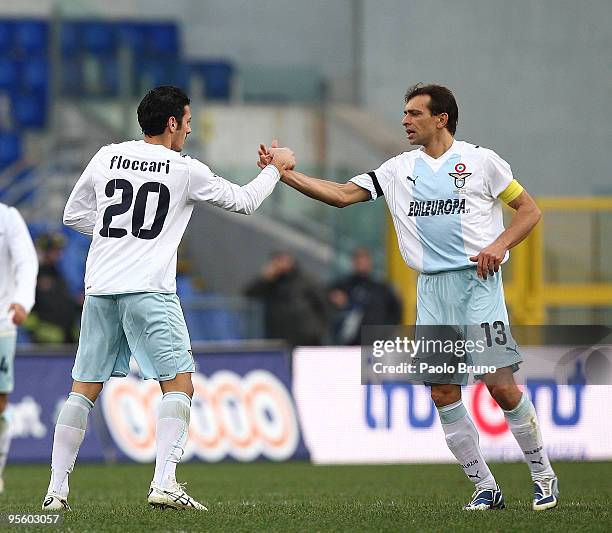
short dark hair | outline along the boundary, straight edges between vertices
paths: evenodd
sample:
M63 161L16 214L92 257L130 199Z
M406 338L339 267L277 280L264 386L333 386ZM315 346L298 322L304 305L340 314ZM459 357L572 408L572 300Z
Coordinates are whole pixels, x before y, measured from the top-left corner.
M161 135L165 130L170 117L175 117L178 123L180 129L185 111L185 106L190 105L190 100L186 94L179 88L172 86L158 86L148 92L139 104L137 112L138 121L143 133L148 136L154 136Z
M417 96L422 95L429 95L431 100L428 107L432 115L439 115L445 112L448 116L448 121L446 127L453 136L455 134L458 120L458 107L454 96L451 90L444 86L433 84L426 85L419 83L409 88L405 95L405 103Z

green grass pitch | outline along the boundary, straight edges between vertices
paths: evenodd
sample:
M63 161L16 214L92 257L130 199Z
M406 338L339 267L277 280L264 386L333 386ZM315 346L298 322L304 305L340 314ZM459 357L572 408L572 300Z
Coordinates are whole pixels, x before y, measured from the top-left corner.
M84 532L115 531L119 532L158 531L424 531L612 531L612 462L586 463L555 463L560 480L561 500L557 509L536 514L530 508L532 487L526 466L522 464L493 464L492 469L503 490L507 506L503 511L463 513L461 507L469 498L473 489L457 465L314 466L306 463L207 464L191 463L179 466L179 479L188 483L188 492L207 505L208 513L150 509L145 500L152 471L151 465L102 465L78 464L71 478L70 503L74 512L67 513L61 526L44 526L46 530ZM0 513L37 513L48 483L48 467L43 465L9 465L5 474L6 493L0 497Z

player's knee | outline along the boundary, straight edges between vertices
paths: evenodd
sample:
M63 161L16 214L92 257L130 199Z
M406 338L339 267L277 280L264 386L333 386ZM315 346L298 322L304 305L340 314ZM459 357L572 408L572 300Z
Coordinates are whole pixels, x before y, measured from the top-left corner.
M99 382L84 382L74 381L71 391L72 392L80 394L85 397L93 403L96 401L103 388L103 383Z
M174 379L166 381L161 381L159 382L162 392L165 394L169 392L181 392L187 395L192 398L194 393L194 389L191 377L191 373L178 373Z
M188 373L183 375L185 379L181 380L181 385L183 389L183 392L189 396L191 399L193 396L194 392L194 388L190 373Z
M458 401L461 399L461 394L460 387L455 385L435 385L431 387L431 397L436 407L442 407Z
M517 396L520 398L521 393L515 383L498 383L487 385L489 391L491 395L502 409L511 409Z
M8 404L8 394L0 394L0 413L4 412Z

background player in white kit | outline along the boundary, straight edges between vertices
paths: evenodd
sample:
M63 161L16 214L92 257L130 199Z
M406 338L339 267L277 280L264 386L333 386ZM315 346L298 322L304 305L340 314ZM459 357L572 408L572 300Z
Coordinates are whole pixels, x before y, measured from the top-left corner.
M403 125L411 145L422 145L421 149L403 153L387 161L374 171L359 175L344 184L312 178L292 170L283 172L282 181L308 196L337 207L342 207L384 196L392 215L402 255L408 266L420 272L417 296L417 326L471 326L479 329L485 323L499 330L494 333L511 339L499 266L508 259L508 250L523 240L539 220L540 212L532 198L513 177L509 165L493 151L454 139L459 109L449 88L436 85L418 85L409 89L405 97ZM484 352L474 365L496 366L497 372L482 376L492 396L503 410L509 426L523 452L534 482L533 510L543 510L557 506L558 483L543 446L535 410L530 400L516 385L512 376L522 358L514 345ZM467 374L449 383L435 383L435 376L425 380L431 385L431 396L438 410L448 446L477 488L465 509L499 509L505 507L503 496L480 451L478 433L461 400L461 386L467 382ZM500 199L516 210L509 227L504 229ZM267 147L260 145L258 166L263 167L270 161Z
M16 344L16 327L24 322L34 304L38 269L38 258L25 222L16 209L0 203L0 494L4 491L3 474L10 445L10 416L7 412L8 398L14 387L14 360Z
M105 146L93 157L74 187L64 211L64 224L93 237L87 259L85 279L85 299L79 345L72 374L74 381L71 392L58 417L53 443L51 480L42 510L68 509L68 475L72 471L86 428L88 414L107 380L112 376L127 376L130 356L134 356L144 377L158 380L163 394L158 413L156 466L147 501L154 506L207 510L189 496L175 479L175 469L182 456L187 438L193 389L191 375L195 370L188 333L176 291L176 269L177 249L196 202L207 202L226 210L246 214L253 213L274 188L283 170L293 167L295 160L290 149L275 150L273 161L249 184L240 187L216 175L203 163L180 154L187 136L191 132L189 99L179 88L162 85L150 91L138 106L138 119L145 139Z

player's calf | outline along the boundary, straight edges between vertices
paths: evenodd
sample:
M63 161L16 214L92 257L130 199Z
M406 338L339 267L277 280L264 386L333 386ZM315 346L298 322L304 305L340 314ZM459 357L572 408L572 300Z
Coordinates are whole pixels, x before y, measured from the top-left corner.
M88 415L94 404L82 394L71 392L60 412L55 429L52 454L51 477L47 494L43 503L43 509L55 510L60 508L69 509L67 499L69 491L68 478L73 469L80 446L84 438Z

